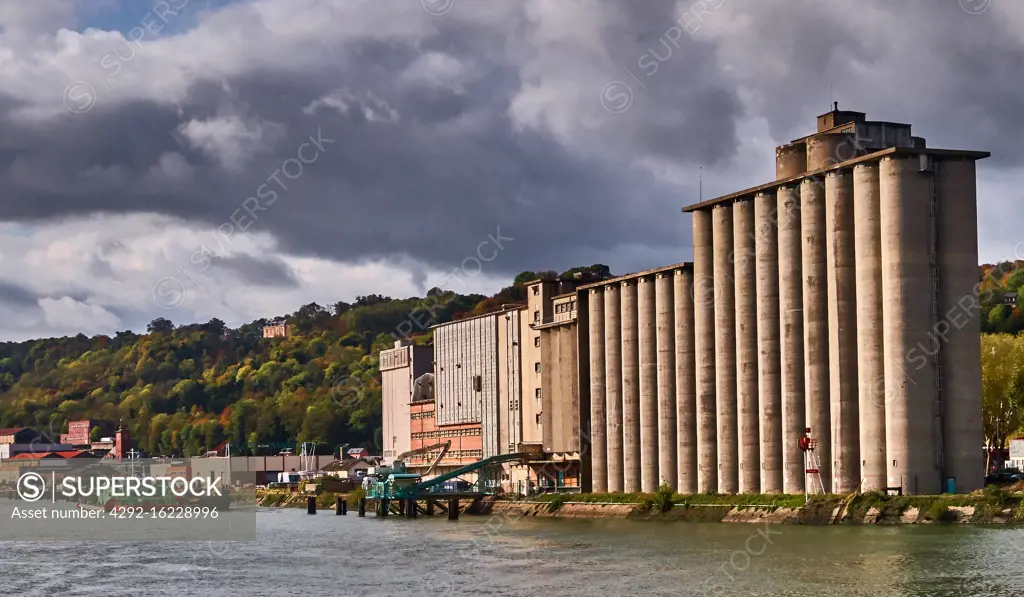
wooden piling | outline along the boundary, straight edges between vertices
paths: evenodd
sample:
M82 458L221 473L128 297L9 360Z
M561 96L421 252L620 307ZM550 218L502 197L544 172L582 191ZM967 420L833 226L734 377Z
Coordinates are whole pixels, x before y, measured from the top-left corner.
M314 496L308 496L307 499L307 513L311 515L315 515L317 510L316 497Z
M359 498L358 511L358 517L365 517L366 509L366 501L367 501L365 497Z
M458 520L459 516L459 501L457 498L449 499L448 512L448 520Z

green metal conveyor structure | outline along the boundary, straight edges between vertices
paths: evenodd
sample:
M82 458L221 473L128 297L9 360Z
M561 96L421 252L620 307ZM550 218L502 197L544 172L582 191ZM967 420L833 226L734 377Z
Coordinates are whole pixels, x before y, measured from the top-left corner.
M424 481L420 475L396 472L372 485L366 498L391 501L440 497L453 494L440 489L446 482L472 472L506 462L527 460L528 455L525 451L488 457ZM494 493L497 488L487 487L482 479L475 484L472 490L458 493L463 494L481 494Z

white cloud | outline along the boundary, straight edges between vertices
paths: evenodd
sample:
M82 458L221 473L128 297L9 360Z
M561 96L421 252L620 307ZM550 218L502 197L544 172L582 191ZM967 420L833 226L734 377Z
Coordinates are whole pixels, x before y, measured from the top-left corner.
M59 329L77 329L88 334L100 333L115 329L121 324L120 319L102 307L97 305L78 301L70 297L65 296L57 299L43 298L39 300L39 305L42 310L46 324L52 328Z
M16 235L0 227L0 341L55 335L109 334L127 327L141 333L150 319L163 316L181 324L220 318L233 327L260 318L287 314L312 301L327 307L339 300L351 302L359 295L379 294L400 298L422 295L435 284L463 293L489 293L509 283L504 275L490 275L486 269L475 275L448 275L459 263L444 272L409 259L402 262L371 260L355 263L342 263L322 258L294 256L281 252L275 239L267 233L238 234L222 245L215 242L215 232L178 219L146 214L126 216L97 216L80 221L56 223ZM229 263L232 258L245 257L257 260L279 259L294 276L294 285L284 278L257 283L229 267L191 263L190 258L204 243ZM36 306L5 301L3 284L13 284L39 297ZM417 284L413 271L425 272L426 285Z
M228 116L199 120L192 120L182 125L178 130L192 147L200 150L221 163L224 167L233 172L240 172L254 154L264 153L268 149L283 138L286 128L283 124L257 120L247 121L237 116Z

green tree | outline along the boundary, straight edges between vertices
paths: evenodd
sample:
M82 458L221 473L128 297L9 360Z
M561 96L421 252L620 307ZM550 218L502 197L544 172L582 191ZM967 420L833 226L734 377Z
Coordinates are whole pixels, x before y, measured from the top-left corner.
M160 317L153 320L147 325L147 333L169 333L174 330L174 324L168 319Z
M1020 430L1022 425L1024 412L1024 338L1007 334L990 334L982 336L982 407L983 428L987 444L990 449L987 453L989 459L986 470L991 470L991 449L1005 449L1008 437Z

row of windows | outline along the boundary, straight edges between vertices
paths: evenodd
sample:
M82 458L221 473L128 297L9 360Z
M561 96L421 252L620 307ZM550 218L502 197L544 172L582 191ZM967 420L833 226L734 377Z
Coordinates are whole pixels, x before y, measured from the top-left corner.
M418 432L410 434L412 439L430 439L454 437L460 437L477 436L481 435L481 428L474 428L472 429L441 429L429 432Z
M477 459L483 456L482 450L456 450L447 452L444 460L455 459ZM425 454L418 454L410 457L410 461L418 463L432 462L441 451L436 451Z
M465 458L482 458L483 454L482 450L458 450L456 451L450 451L447 456L447 457L460 459Z
M419 419L434 418L434 411L426 411L422 412L418 412L412 413L411 414L410 418L414 420Z
M557 304L553 307L555 307L555 313L569 313L576 310L576 300L571 300L564 303Z

